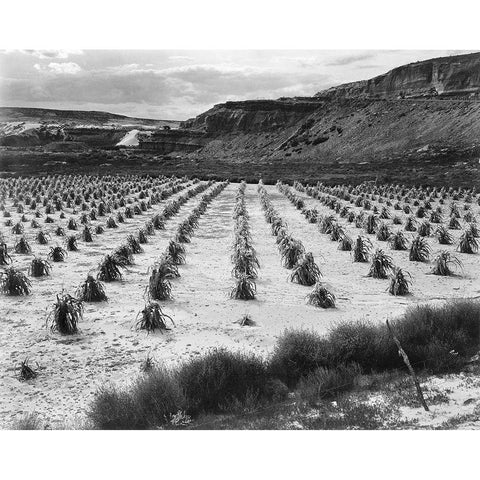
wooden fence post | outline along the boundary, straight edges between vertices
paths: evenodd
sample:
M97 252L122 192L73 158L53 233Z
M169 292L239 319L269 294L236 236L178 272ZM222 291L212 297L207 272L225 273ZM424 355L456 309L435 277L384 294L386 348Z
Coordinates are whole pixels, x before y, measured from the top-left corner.
M397 337L396 337L392 327L387 318L386 323L390 333L398 349L399 356L401 356L409 371L414 381L418 396L421 403L424 409L428 412L429 408L426 402L421 389L420 384L414 370L413 369L406 353L403 349Z

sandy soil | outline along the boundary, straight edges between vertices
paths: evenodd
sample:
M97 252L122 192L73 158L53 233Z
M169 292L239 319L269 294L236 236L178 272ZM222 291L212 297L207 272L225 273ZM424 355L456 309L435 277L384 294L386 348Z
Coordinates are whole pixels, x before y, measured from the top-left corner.
M51 277L32 279L32 295L22 298L1 296L0 306L0 426L6 427L26 413L35 411L53 428L81 421L96 389L107 381L120 385L130 381L139 373L142 362L149 353L157 362L173 363L219 346L268 354L278 336L287 328L311 328L323 333L339 321L367 319L378 322L401 314L407 306L417 302L438 301L453 297L475 297L480 295L479 256L458 254L464 265L463 276L443 278L427 274L431 266L408 261L408 252L390 251L384 242L376 242L391 254L396 264L410 272L413 278L412 295L406 298L390 296L387 291L388 281L366 278L368 264L352 263L349 252L338 251L336 243L318 232L317 226L309 223L273 185L266 187L277 210L286 219L290 232L313 253L327 282L337 297L338 309L322 310L306 305L305 297L312 289L288 282L289 270L282 267L275 241L265 220L255 185L247 185L246 203L250 218L252 236L261 266L257 283L257 299L249 302L230 300L229 293L234 284L231 274L230 247L233 240L233 211L238 184L230 184L208 207L187 249L187 263L180 267L181 277L173 282L173 300L164 303L164 311L173 316L176 326L170 332L147 335L134 329L135 317L144 305L143 293L148 280L148 269L164 250L179 224L197 204L200 196L194 197L183 205L178 215L168 221L165 230L157 232L144 247L144 253L135 255L135 264L125 273L123 282L106 283L108 303L86 305L80 333L69 338L49 332L45 327L48 310L62 288L72 293L89 271L95 269L102 256L123 242L128 233L133 233L151 216L162 209L163 202L143 215L128 220L117 229L108 229L89 244L79 241L79 252L70 252L65 263L54 263ZM38 362L39 376L32 382L20 382L16 377L16 368L27 356L34 367ZM50 245L40 246L33 239L36 231L26 222L25 231L35 254L45 255L58 239L52 234ZM33 256L11 254L16 266L26 270ZM234 322L248 312L256 323L255 327L241 327ZM309 205L329 214L333 212L316 201L304 195ZM10 229L2 226L10 250L15 240ZM70 215L62 222L55 213L56 224L42 225L47 230L66 223ZM361 231L345 221L349 233L354 238ZM13 212L12 219L14 224L22 215ZM431 245L440 247L435 239L430 239ZM478 214L478 206L472 206L474 212Z

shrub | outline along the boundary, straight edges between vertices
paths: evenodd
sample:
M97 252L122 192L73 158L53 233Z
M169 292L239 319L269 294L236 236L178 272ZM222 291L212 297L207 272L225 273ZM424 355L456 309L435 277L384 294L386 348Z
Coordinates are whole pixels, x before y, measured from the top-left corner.
M417 236L412 242L410 249L409 256L409 261L414 261L427 262L431 253L431 249L427 241L423 237Z
M370 277L380 279L384 279L388 278L388 273L394 269L393 261L391 257L385 254L382 249L377 249L372 258L372 263L368 275Z
M391 280L389 288L389 293L395 296L403 296L409 294L409 288L411 284L411 276L409 272L404 271L400 268L396 268L392 276L391 275Z
M31 291L31 285L30 281L23 272L13 267L9 267L0 273L0 289L4 294L14 296L29 295Z
M26 358L21 364L19 368L19 373L18 377L20 381L28 381L34 379L38 376L38 373L30 366L28 358Z
M146 231L143 229L139 229L138 234L138 240L139 244L144 244L148 243L148 239Z
M372 245L368 238L362 236L358 236L355 245L353 252L353 262L368 262L370 252Z
M118 228L118 226L113 217L109 217L106 223L106 226L109 228Z
M109 282L123 279L122 278L122 274L120 268L124 268L125 266L119 259L119 258L113 255L106 255L103 259L99 265L99 271L97 277L99 280Z
M131 234L127 236L127 241L126 243L128 247L129 247L133 254L138 254L143 252L143 250L140 244L139 240L138 240Z
M12 262L12 260L9 254L8 255L8 251L6 243L2 243L1 245L0 243L0 265L7 265L7 264Z
M316 307L327 308L335 308L335 303L336 299L335 295L331 292L323 285L319 282L317 282L313 290L307 297L307 303Z
M437 237L440 244L445 245L451 245L453 242L453 237L445 226L441 225L437 229L435 233Z
M118 260L119 264L123 265L124 266L133 265L134 262L132 250L128 244L124 244L116 248L113 252L113 256Z
M149 333L158 329L162 332L170 329L167 325L167 319L174 325L173 319L168 315L163 312L160 306L157 302L150 302L147 306L146 304L144 308L137 316L138 320L135 328L145 330ZM138 319L139 315L141 319Z
M55 234L58 236L65 236L65 231L63 227L59 226L58 226L55 231Z
M78 248L77 239L76 235L71 235L66 238L66 246L68 251L78 251Z
M83 230L82 233L82 237L84 241L88 243L93 242L93 238L91 228L86 225L85 225Z
M405 226L405 231L414 232L417 230L416 223L415 219L413 217L409 216L407 219Z
M107 296L105 292L104 285L100 281L96 279L90 274L88 274L86 280L78 287L76 295L78 299L84 302L100 302L108 300Z
M167 248L167 252L168 254L176 265L180 265L185 263L185 247L181 244L180 243L173 240L171 240Z
M147 293L149 299L154 300L168 300L172 298L172 287L163 262L157 262L152 266L148 284L145 288L145 292Z
M389 237L389 242L391 249L396 250L407 250L407 244L408 242L405 236L402 231L397 231L396 233L392 234L390 238Z
M63 248L59 246L54 246L56 247L51 247L48 256L48 258L54 262L63 262L67 256L67 252Z
M479 247L478 243L471 230L466 230L460 238L457 250L462 253L473 254L477 252Z
M449 266L463 268L461 261L456 257L452 255L447 251L443 251L438 254L434 260L434 267L431 273L435 275L445 276L449 276L454 275L454 271Z
M36 236L36 240L38 243L43 245L48 244L49 236L49 235L44 232L41 229Z
M431 222L425 221L423 222L422 222L418 228L418 235L422 236L423 237L430 236L432 232L432 227L430 223Z
M478 351L480 334L480 302L466 300L461 300L439 305L422 305L409 308L403 317L395 325L396 333L414 368L426 368L434 372L446 371L455 368L464 363L465 359Z
M301 242L290 237L286 237L285 242L280 245L281 249L282 258L283 266L286 268L291 269L295 267L305 252L305 248Z
M68 294L62 294L61 296L57 295L57 300L54 304L52 310L46 322L50 321L50 327L51 331L57 331L62 334L74 334L78 332L78 322L83 316L83 305L82 301L73 297Z
M75 219L74 218L70 218L68 222L67 227L70 230L76 230L78 229L78 225Z
M372 214L367 217L365 225L365 230L367 234L373 234L375 233L378 226L378 218L374 215Z
M14 225L12 229L12 233L17 235L19 234L23 234L24 232L24 228L22 224L22 223L19 222Z
M50 275L51 266L49 262L40 258L36 257L32 261L29 268L29 275L33 277L39 277L46 276Z
M356 364L340 365L336 367L328 368L321 367L300 380L296 392L299 398L307 402L313 406L317 405L320 400L334 398L340 394L351 390L355 385L357 379L361 373L361 368Z
M345 234L340 240L339 243L338 249L342 251L351 251L353 247L353 242L352 238Z
M259 401L267 397L266 388L269 378L265 363L260 357L250 354L231 352L224 349L215 349L200 357L186 361L180 368L178 374L178 381L185 395L187 404L187 411L192 414L205 413L214 413L231 410L248 402L252 397Z
M327 341L316 332L303 330L287 330L280 336L275 345L269 364L269 370L272 376L278 378L291 388L295 387L300 378L322 366L327 366Z
M377 231L376 238L380 241L386 241L390 238L391 234L391 232L389 226L384 222L382 222Z
M240 274L236 279L236 283L235 287L231 291L230 297L237 300L251 300L255 299L256 291L256 285L254 279L244 274Z
M95 232L98 236L98 234L103 234L104 232L105 231L103 226L101 225L97 225L95 228Z
M30 246L28 242L25 237L22 236L15 244L14 249L16 254L30 254L32 251Z
M310 252L305 254L301 260L297 263L290 277L290 281L297 283L301 285L310 286L314 285L320 278L322 274L319 269L314 260L313 254Z
M461 225L458 219L454 216L452 216L449 221L448 226L449 230L450 229L458 230L461 229Z

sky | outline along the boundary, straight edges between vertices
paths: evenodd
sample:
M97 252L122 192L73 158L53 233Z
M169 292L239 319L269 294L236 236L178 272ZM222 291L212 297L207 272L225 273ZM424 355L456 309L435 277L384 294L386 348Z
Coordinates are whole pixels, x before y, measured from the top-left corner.
M310 50L112 50L0 50L0 106L12 106L104 111L136 117L177 120L185 120L206 111L214 105L228 100L269 99L285 96L310 96L326 88L347 82L371 78L403 64L435 57L466 53L459 50Z

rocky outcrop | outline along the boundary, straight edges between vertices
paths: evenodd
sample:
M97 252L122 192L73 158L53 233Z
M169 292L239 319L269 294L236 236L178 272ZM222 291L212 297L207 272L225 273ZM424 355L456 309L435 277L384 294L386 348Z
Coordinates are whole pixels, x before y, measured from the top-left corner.
M180 127L204 132L213 136L225 133L247 133L271 131L291 127L322 106L323 101L312 97L298 98L293 97L275 100L256 100L218 104L206 112L181 124Z
M480 97L480 53L437 58L405 65L394 69L384 74L368 80L348 83L319 92L316 97L325 99L346 98L393 98L435 96L449 96L466 98L473 97Z

